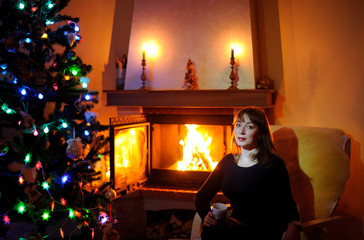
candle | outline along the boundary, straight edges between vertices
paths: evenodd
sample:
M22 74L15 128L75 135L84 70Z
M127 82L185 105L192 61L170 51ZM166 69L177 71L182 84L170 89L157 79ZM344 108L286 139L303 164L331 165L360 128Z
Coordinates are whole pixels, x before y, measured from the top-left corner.
M143 50L142 59L143 60L145 60L145 50Z
M234 58L234 44L232 44L231 47L231 58Z

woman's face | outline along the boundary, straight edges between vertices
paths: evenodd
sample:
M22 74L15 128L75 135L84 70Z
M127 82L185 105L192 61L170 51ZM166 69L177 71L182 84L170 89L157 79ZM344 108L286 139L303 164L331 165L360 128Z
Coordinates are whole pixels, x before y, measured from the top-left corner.
M243 148L247 150L251 150L257 147L257 143L260 136L260 133L258 127L253 123L251 121L248 116L244 114L242 119L237 119L234 129L235 140L238 145Z

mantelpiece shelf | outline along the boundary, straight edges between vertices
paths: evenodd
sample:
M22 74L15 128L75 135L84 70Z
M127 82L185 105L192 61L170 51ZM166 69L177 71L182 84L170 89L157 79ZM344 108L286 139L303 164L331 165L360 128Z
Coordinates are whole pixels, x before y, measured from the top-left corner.
M117 90L107 90L103 91L107 94L107 106L131 106L154 107L188 107L215 108L213 107L222 108L227 107L231 108L238 107L253 106L265 108L274 106L274 102L273 98L274 90L268 89L260 90L152 90L148 91L130 90L123 91Z

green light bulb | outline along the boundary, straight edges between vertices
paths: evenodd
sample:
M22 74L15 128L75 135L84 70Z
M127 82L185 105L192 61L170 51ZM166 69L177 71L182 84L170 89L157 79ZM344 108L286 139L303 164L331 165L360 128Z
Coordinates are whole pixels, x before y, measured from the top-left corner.
M32 154L28 153L25 158L24 160L26 163L30 162L31 158L31 155Z
M45 211L42 216L43 220L48 220L50 216L49 213L50 212Z
M73 218L75 215L74 216L74 211L71 209L69 209L69 218Z
M18 213L23 214L24 211L25 213L26 209L24 203L20 202L19 204L18 202L17 209Z
M43 182L42 185L43 189L48 190L50 186L49 185L47 182Z

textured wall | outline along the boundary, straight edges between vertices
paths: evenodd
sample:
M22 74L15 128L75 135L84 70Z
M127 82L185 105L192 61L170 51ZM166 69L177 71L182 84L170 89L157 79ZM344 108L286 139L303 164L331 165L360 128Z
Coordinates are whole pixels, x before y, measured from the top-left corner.
M141 61L143 44L153 42L157 48L157 52L154 56L146 52L147 70L151 89L182 89L186 65L189 58L193 61L198 79L199 89L227 89L229 85L231 44L234 43L244 51L239 54L237 48L235 55L239 68L238 74L239 80L238 84L239 89L254 89L254 75L251 28L249 0L228 0L224 1L214 0L176 0L172 1L168 0L151 1L147 0L135 0L129 49L126 82L126 89L138 89L141 85Z

